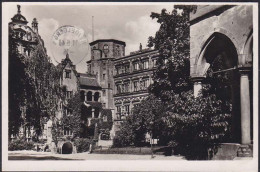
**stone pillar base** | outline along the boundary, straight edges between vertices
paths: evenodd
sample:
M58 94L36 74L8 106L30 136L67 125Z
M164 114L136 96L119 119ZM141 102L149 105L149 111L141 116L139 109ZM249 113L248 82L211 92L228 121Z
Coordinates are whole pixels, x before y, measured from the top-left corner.
M253 157L253 147L248 145L240 145L239 149L238 147L237 156L240 157Z

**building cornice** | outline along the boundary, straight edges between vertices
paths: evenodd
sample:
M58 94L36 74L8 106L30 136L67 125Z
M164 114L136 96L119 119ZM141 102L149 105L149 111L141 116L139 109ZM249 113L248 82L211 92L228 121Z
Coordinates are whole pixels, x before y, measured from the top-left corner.
M89 43L90 46L94 45L100 42L111 42L115 43L122 44L125 46L126 46L126 43L122 41L114 39L98 39L100 40L96 40L94 41Z

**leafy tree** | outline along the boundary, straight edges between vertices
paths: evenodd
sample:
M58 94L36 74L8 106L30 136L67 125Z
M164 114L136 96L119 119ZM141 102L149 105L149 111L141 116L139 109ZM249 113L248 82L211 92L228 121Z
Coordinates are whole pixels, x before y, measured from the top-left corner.
M217 144L224 140L227 136L226 134L229 127L230 111L229 113L223 112L222 107L222 101L218 99L214 94L194 98L192 91L182 93L183 95L178 97L175 102L169 109L167 117L164 119L168 126L172 132L171 137L171 143L175 142L175 150L188 156L188 158L195 159L208 159L208 150L213 150L216 148Z
M23 124L22 112L22 108L25 104L25 89L28 88L32 88L29 80L26 75L25 70L26 67L24 63L24 56L20 55L17 48L18 46L17 42L9 35L9 84L8 82L9 88L9 139L12 133L13 135L18 134L20 126Z
M76 93L72 98L68 100L68 105L67 103L68 108L67 108L69 112L68 115L64 115L63 119L62 119L64 127L65 126L73 132L74 137L78 137L80 136L81 128L81 124L84 124L83 120L84 114L85 105L84 105L82 101L79 93ZM84 120L87 121L87 120L88 119ZM87 124L86 122L85 124ZM86 116L85 117L86 119Z
M44 48L40 42L36 45L32 45L27 43L23 43L22 47L23 46L30 51L30 54L22 53L18 52L18 41L14 37L13 33L10 29L9 40L9 134L11 137L11 134L17 135L22 124L24 132L29 131L32 126L37 136L41 135L44 124L48 119L52 119L57 111L59 102L62 98L61 90L59 86L59 82L60 72L54 65L50 63L49 57L48 57Z
M113 140L113 146L116 147L124 147L128 146L136 144L134 143L139 141L138 140L136 137L136 132L135 132L136 127L135 127L133 122L133 118L128 117L127 116L126 121L123 121L120 126L119 131L117 131L115 136ZM143 135L143 132L142 133Z
M144 144L145 136L146 133L149 133L153 138L157 138L161 137L161 129L163 125L162 117L164 116L165 109L165 105L159 99L152 95L150 95L137 106L133 108L133 113L127 117L125 122L123 122L120 129L116 135L115 143L116 145L114 146L127 146L131 145L140 146Z
M158 32L157 30L155 37L149 37L148 44L149 47L153 47L159 51L159 57L157 61L157 67L153 77L154 83L150 88L150 91L157 96L158 96L163 100L171 100L171 96L175 93L180 93L191 89L192 85L189 79L190 75L189 60L190 47L189 28L189 13L197 8L194 6L190 6L176 5L171 13L168 13L164 8L161 12L161 14L156 13L152 13L151 16L152 19L157 19L157 22L161 24Z
M189 55L190 51L189 18L189 13L194 10L196 10L196 6L174 6L172 13L168 13L164 8L160 14L152 12L151 17L161 24L159 31L156 33L155 37L150 37L148 41L148 46L152 47L153 45L159 52L159 57L157 61L157 67L154 73L154 84L151 85L149 89L151 93L160 98L162 101L167 102L166 115L162 117L165 124L163 129L160 130L164 138L170 138L165 140L170 145L178 148L177 150L188 155L193 159L204 159L209 155L207 151L213 148L215 143L219 143L227 134L229 129L230 111L230 105L226 100L225 102L226 97L222 97L217 94L220 89L219 84L214 86L216 79L216 75L212 75L212 70L210 69L208 75L212 77L207 77L205 88L203 94L196 98L192 95L192 84L190 80L190 62ZM227 79L222 75L218 77L218 81ZM226 87L224 83L222 88ZM215 68L216 66L211 67Z
M91 119L91 121L88 121L88 118L92 118L92 114L91 107L88 107L84 105L81 95L78 91L72 98L68 100L67 106L68 114L63 116L62 121L63 125L68 129L70 129L73 133L74 138L77 137L85 138L88 137L94 137L94 139L98 140L98 136L100 132L100 130L104 130L108 128L104 128L106 127L111 128L112 126L111 121L112 123L112 116L110 113L110 121L109 118L107 122L103 122L100 118ZM102 112L102 108L99 108L99 111Z

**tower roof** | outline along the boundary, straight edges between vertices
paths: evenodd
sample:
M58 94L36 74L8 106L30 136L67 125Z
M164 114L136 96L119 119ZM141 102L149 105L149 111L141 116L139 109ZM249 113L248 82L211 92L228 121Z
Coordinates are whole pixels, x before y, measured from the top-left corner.
M114 39L98 39L100 40L96 40L94 41L89 43L90 47L91 46L97 43L102 42L112 42L120 44L124 44L122 45L126 46L126 43L122 41Z
M11 22L24 24L26 25L28 22L24 16L22 15L21 14L21 9L20 11L21 6L19 5L17 5L18 10L16 15L14 15L14 16L11 20L13 21Z

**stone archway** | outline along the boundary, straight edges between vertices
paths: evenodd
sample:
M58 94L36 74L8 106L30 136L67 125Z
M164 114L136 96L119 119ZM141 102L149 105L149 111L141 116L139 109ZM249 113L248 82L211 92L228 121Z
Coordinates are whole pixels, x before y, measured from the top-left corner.
M209 39L204 48L200 57L200 62L203 67L199 73L201 74L201 79L205 78L204 80L204 84L209 84L210 88L208 92L211 93L216 94L216 96L226 104L223 110L227 112L225 113L231 113L232 118L230 123L231 127L230 136L232 139L225 140L228 142L240 142L241 138L241 133L240 98L240 75L237 69L238 63L238 57L237 50L230 38L223 34L215 32ZM229 107L233 110L230 112Z
M72 143L68 142L65 142L62 146L62 154L72 154L73 150L73 146Z

